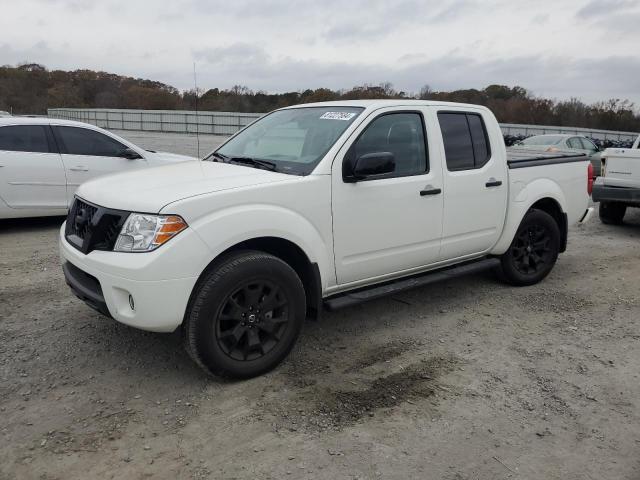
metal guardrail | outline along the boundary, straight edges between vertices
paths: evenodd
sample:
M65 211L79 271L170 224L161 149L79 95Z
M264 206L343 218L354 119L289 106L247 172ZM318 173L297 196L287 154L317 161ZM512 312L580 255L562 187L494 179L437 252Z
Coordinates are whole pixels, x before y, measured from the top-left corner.
M202 112L170 110L91 109L54 108L56 109L48 109L48 117L54 118L79 121L92 124L110 130L128 130L158 132L212 134L217 135L232 135L264 114L254 113L220 112L200 111Z
M246 113L230 112L159 110L104 109L48 108L48 117L55 118L73 120L89 123L106 129L182 133L193 133L223 135L231 135L263 115L259 113ZM638 133L571 127L516 124L500 124L503 134L516 136L520 135L527 136L543 134L563 134L582 135L601 140L633 141L638 137Z
M593 129L577 127L555 126L528 125L522 124L507 124L500 124L503 134L515 136L521 135L527 137L535 135L550 134L560 134L579 135L601 140L624 141L634 141L640 134L633 132L613 131L597 129Z

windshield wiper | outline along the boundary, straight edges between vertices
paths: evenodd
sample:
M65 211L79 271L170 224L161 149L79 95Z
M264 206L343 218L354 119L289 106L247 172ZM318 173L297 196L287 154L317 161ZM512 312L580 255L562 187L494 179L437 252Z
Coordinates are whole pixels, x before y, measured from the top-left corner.
M217 161L226 162L228 159L228 157L224 155L217 152L215 152L211 154L211 157L213 157L213 161L219 162ZM217 158L218 160L215 159Z
M221 156L224 158L230 163L237 163L252 166L257 168L261 168L272 171L276 171L277 165L274 163L269 161L251 158L252 157L227 157ZM215 155L220 155L219 153Z
M249 157L243 157L239 156L235 157L229 157L225 155L218 152L214 152L211 156L213 159L213 161L225 163L237 163L254 167L266 169L271 171L275 171L277 167L275 163L265 160L256 159Z

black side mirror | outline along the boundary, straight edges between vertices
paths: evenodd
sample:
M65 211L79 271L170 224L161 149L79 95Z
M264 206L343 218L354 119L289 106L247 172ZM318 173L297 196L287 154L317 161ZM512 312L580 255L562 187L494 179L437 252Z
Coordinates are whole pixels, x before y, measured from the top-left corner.
M121 157L126 158L131 160L138 159L142 158L140 154L139 154L134 150L130 148L125 148L120 154Z
M354 162L345 162L343 169L343 181L351 183L370 177L383 175L395 172L395 157L393 153L389 152L375 152L366 154L356 158Z

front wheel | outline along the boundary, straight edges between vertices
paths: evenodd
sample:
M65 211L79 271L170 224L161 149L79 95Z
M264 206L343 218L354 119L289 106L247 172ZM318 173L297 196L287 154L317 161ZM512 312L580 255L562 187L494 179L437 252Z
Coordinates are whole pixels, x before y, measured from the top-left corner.
M259 251L243 251L229 256L208 272L195 288L184 322L184 341L186 349L194 361L207 371L218 376L241 378L254 377L270 370L279 364L288 354L298 338L305 316L306 309L304 288L296 272L285 262L274 256Z
M518 286L525 286L537 283L546 277L552 269L559 255L561 240L560 230L554 218L544 211L534 209L529 211L524 217L508 250L501 256L500 277L508 283Z

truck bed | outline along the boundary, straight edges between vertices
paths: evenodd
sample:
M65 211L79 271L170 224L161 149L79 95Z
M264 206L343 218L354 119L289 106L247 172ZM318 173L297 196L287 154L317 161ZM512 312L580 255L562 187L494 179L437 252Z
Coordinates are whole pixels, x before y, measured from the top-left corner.
M506 148L507 154L507 163L510 169L567 163L588 161L586 154L571 152L550 152L538 151L530 149L513 147Z

